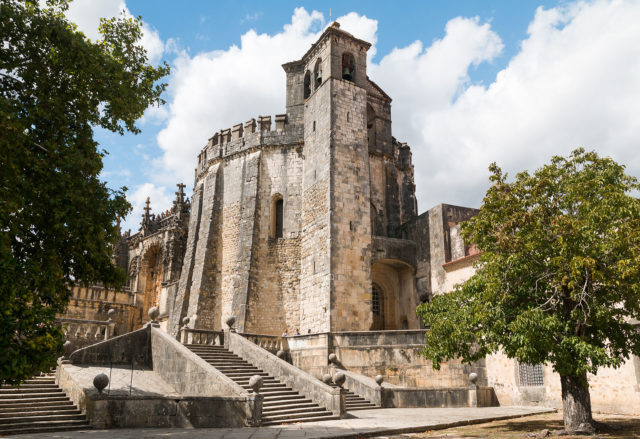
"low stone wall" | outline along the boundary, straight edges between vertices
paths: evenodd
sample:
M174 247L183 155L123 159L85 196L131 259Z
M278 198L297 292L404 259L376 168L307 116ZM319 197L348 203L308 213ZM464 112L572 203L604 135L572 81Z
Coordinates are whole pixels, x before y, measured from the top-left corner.
M498 406L498 401L492 388L486 387L480 388L472 386L464 388L435 389L431 388L417 388L401 387L385 382L380 386L371 378L349 371L342 370L346 377L345 387L357 394L384 408L404 408L427 407L431 408L446 407L485 407Z
M478 385L487 386L486 369L483 359L472 365L464 365L458 359L443 363L439 371L433 369L431 361L425 359L419 352L425 347L424 330L395 330L393 331L360 331L325 333L287 337L289 355L294 365L318 378L329 371L328 355L332 352L336 354L339 367L371 378L381 374L387 383L408 387L433 388L462 388L468 386L468 377L471 372L478 374Z
M233 352L287 385L333 413L341 416L345 415L344 401L340 389L329 386L310 375L256 345L242 336L233 332L225 331L225 346Z
M74 364L131 364L151 366L151 327L148 326L141 329L94 344L77 350L71 354L69 360Z
M199 396L224 396L228 395L241 396L255 401L255 395L249 393L242 387L215 368L162 330L153 327L151 333L152 355L152 368L166 381L174 387L176 391L182 395Z
M158 328L149 325L144 328L79 350L72 354L69 363L62 361L58 364L56 379L60 386L87 416L92 425L97 428L130 427L233 427L260 425L263 396L250 393ZM104 366L106 373L110 373L111 364L132 365L131 369L142 367L148 374L147 381L137 380L134 394L126 395L122 391L98 392L92 382L95 372L87 373L87 365ZM85 371L77 371L78 366Z

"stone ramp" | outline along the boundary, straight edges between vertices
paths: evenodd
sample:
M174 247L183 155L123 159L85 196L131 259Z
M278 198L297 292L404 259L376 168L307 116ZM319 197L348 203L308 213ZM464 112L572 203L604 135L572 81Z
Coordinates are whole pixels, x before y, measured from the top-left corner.
M56 385L53 375L46 375L27 380L18 387L5 385L0 386L0 436L7 435L87 429L91 428L85 416L61 389Z
M262 426L336 419L340 419L336 415L315 403L270 375L222 346L202 345L184 345L188 348L244 388L250 391L249 379L254 375L259 375L263 377L263 386L259 391L264 396L262 415Z

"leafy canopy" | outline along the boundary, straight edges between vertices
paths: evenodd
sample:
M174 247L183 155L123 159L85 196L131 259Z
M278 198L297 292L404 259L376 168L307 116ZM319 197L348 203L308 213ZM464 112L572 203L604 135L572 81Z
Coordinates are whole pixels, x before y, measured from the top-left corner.
M507 356L529 364L550 363L559 375L581 377L604 366L618 367L631 354L640 355L640 334L630 320L640 317L640 200L630 195L640 188L636 179L625 174L623 166L608 158L601 158L594 152L577 149L567 158L557 156L533 174L522 172L511 183L495 163L490 166L492 184L485 197L479 214L461 226L466 242L473 242L482 253L476 262L476 274L449 294L442 295L418 308L418 313L429 327L424 355L433 360L436 369L442 361L458 357L467 362L475 361L501 348Z
M69 287L80 280L85 284L97 282L115 286L124 280L124 274L112 264L112 246L118 238L116 217L127 213L131 208L124 196L125 189L111 190L99 179L104 151L99 151L93 136L93 127L100 127L122 134L125 130L138 133L135 122L150 104L162 104L161 94L166 86L156 82L168 73L168 66L150 67L144 48L140 47L141 30L139 21L128 17L101 21L102 40L91 42L63 17L68 3L63 0L49 0L47 8L34 1L4 0L0 5L0 131L0 313L0 381L14 382L51 367L61 352L62 334L55 324L55 315L64 312L69 299Z

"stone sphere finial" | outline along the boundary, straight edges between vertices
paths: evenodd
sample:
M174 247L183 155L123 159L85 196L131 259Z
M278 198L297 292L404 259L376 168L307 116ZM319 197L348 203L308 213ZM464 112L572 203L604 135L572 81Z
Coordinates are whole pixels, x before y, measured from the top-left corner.
M93 384L95 386L99 393L103 393L101 392L106 388L109 383L109 377L105 374L104 373L100 373L94 377Z
M189 324L190 320L191 319L187 316L188 317L184 317L182 320L183 325L186 326Z
M116 312L117 311L113 308L111 308L107 311L107 315L110 320L115 314Z
M279 358L284 360L286 355L286 352L283 350L281 349L277 351L276 356Z
M335 353L331 353L330 355L329 353L328 359L330 364L336 364L337 362L337 357Z
M332 381L332 378L330 374L325 374L322 376L322 380L325 384L330 385L331 385Z
M345 373L339 372L334 375L333 379L336 385L337 385L340 387L342 387L346 379Z
M230 316L226 318L225 323L229 328L230 329L232 329L234 324L236 321L236 317L234 316Z
M476 385L478 378L478 377L477 373L473 372L469 374L469 380L471 384L472 385Z
M259 393L259 391L263 384L263 377L259 375L253 375L249 380L249 385L252 389L255 394Z
M158 307L154 307L156 306L152 307L148 310L148 314L151 319L152 322L155 322L158 317L160 313Z
M381 375L376 375L374 379L378 386L382 386L383 380L384 382L384 377Z

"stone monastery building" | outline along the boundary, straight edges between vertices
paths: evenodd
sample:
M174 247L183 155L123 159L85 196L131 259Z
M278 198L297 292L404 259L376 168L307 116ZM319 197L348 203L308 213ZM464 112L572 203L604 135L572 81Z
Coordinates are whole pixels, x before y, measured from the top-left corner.
M303 334L332 331L398 329L420 329L414 308L441 286L446 275L441 264L467 255L468 251L455 232L456 223L474 214L474 210L443 205L418 217L410 147L391 136L391 98L367 76L366 55L370 45L335 26L331 26L300 60L282 65L286 73L286 114L276 115L274 128L270 116L250 120L213 134L198 156L189 220L157 224L168 219L144 217L141 232L130 238L128 256L133 290L145 292L145 304L160 306L167 330L174 335L186 315L195 328L220 329L225 316L236 315L238 331L276 335L297 329ZM169 223L186 227L185 232L176 231ZM185 204L180 191L176 206ZM181 215L179 208L172 215Z
M215 132L198 155L192 199L186 199L181 183L171 210L154 216L148 202L139 232L124 235L116 256L119 264L128 270L130 298L121 307L132 329L140 327L149 307L159 307L161 328L176 338L184 330L220 331L229 315L236 317L235 328L242 335L278 336L299 331L300 337L276 337L293 365L319 378L328 370L327 355L334 352L345 369L371 377L381 374L387 383L415 388L459 388L468 386L468 373L477 372L479 385L492 387L500 404L561 404L560 381L549 366L523 365L497 354L470 366L450 361L437 373L419 353L425 337L415 313L416 306L473 275L474 248L466 247L457 230L460 223L478 213L475 209L441 204L418 216L411 148L392 137L391 98L367 76L366 55L370 45L332 24L300 59L283 65L286 76L286 113L261 117ZM593 410L640 414L640 360L633 358L618 370L603 369L590 379ZM73 292L77 303L88 300L88 292Z

